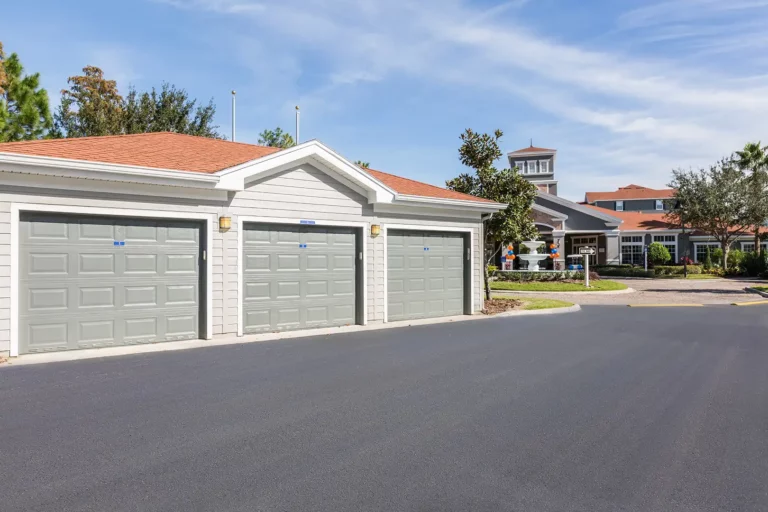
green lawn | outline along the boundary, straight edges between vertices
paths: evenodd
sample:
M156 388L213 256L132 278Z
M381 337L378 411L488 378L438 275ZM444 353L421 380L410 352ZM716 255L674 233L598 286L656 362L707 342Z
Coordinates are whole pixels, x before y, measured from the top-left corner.
M582 292L597 291L623 290L627 288L625 284L614 281L606 280L600 280L590 282L590 288L586 288L583 283L557 282L558 281L546 282L540 282L536 281L528 282L509 282L495 281L490 283L491 290L510 291L529 291L552 292L567 292L578 291Z
M535 298L522 298L520 299L524 304L522 309L527 310L533 310L548 309L568 307L573 306L573 303L565 301L553 299Z
M750 288L763 292L768 292L768 286L753 286Z

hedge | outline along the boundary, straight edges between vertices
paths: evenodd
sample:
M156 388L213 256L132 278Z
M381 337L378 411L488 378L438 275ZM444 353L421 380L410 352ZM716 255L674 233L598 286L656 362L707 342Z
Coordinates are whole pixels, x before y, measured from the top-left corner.
M513 272L503 271L496 271L491 274L495 280L500 281L522 282L529 281L552 281L575 280L584 280L584 271L567 270L565 271L547 271L535 272L517 271ZM600 278L594 272L590 272L590 278Z
M595 271L598 275L608 277L647 277L649 278L654 276L654 271L650 270L646 271L642 268L637 267L633 267L630 265L617 265L613 266L607 265L602 265L594 268Z
M655 275L684 275L684 267L679 265L673 266L662 266L658 265L654 267ZM703 269L702 265L687 265L688 274L703 274Z

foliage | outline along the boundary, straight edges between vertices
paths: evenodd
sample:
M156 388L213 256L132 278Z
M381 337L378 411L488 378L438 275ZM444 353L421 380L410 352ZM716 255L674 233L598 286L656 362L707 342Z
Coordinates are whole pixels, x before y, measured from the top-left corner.
M680 264L684 264L690 266L690 265L694 265L694 263L693 259L687 256L684 256L680 258Z
M749 252L745 254L741 264L741 268L744 274L750 277L759 277L768 271L768 252L764 251L762 253L754 252Z
M724 251L721 261L724 267L727 262L727 254L732 241L749 230L753 222L754 214L750 206L749 183L743 172L739 170L732 160L722 160L708 169L692 170L673 170L673 179L669 186L675 190L674 201L670 202L672 208L667 215L667 220L674 225L686 225L706 233L719 242Z
M760 229L768 220L768 146L762 147L760 142L755 143L747 143L742 151L737 151L735 163L739 169L747 173L747 178L749 190L749 209L756 250L762 253L762 248L760 244Z
M370 164L371 163L359 160L356 160L354 163L360 167L367 169L369 168Z
M265 130L259 134L258 143L266 146L283 148L283 149L295 146L296 144L293 138L288 132L284 132L279 126L273 130Z
M650 262L654 265L662 265L667 262L671 260L671 255L669 251L665 246L658 242L652 242L648 247L648 258Z
M212 100L206 105L197 105L197 100L189 99L187 91L164 82L159 92L153 87L150 92L138 93L135 89L131 88L123 103L123 126L122 133L172 132L214 138L222 138L213 122L216 110Z
M224 138L217 131L218 126L212 125L216 110L212 100L206 105L198 105L196 100L189 98L187 92L164 82L159 92L154 88L150 91L140 93L131 88L125 98L119 94L116 81L106 79L102 70L94 66L86 66L83 70L83 75L70 77L68 81L70 88L62 91L61 103L55 115L55 137L79 137L143 133L164 131L215 138Z
M740 273L742 264L744 260L745 256L744 252L738 249L733 249L729 251L728 260L727 259L728 265L727 269L729 273Z
M604 277L634 277L649 278L654 276L654 270L645 271L642 267L636 267L621 265L616 265L614 266L599 266L594 269L597 274Z
M491 274L492 273L498 270L498 267L495 265L488 265L488 270Z
M491 135L477 133L468 128L460 137L462 143L459 149L459 158L462 163L474 170L474 174L464 173L446 183L447 188L508 205L505 210L493 214L486 220L484 228L485 237L484 245L496 247L496 251L489 251L484 267L486 298L490 298L490 288L488 284L488 265L494 261L503 243L515 243L525 240L534 240L539 236L533 222L531 211L536 194L536 186L521 177L515 169L495 169L494 162L502 156L498 141L503 135L502 130L497 130Z
M493 271L492 278L497 281L513 281L517 282L530 281L553 281L576 280L584 280L584 275L583 271L569 270L561 271L541 271L537 272L531 271Z
M713 267L710 247L707 245L706 247L706 251L705 258L703 266L705 270L709 270Z
M680 265L668 266L660 265L654 267L654 276L683 276L686 268ZM687 265L687 271L689 275L698 275L703 273L703 267L700 265Z
M713 267L717 266L718 267L724 268L722 264L723 258L724 253L722 248L718 247L711 251L711 256L714 262Z
M50 112L48 95L46 90L40 87L40 73L25 75L23 66L17 54L12 52L6 59L2 44L0 42L0 142L8 142L39 139L45 136L53 127L53 120Z
M557 292L569 292L614 291L623 290L627 288L625 284L614 281L604 280L597 280L593 282L590 280L590 287L586 288L582 282L493 282L492 286L494 290L503 291L518 291Z
M93 66L86 66L83 70L83 75L69 77L68 82L70 89L61 90L62 97L60 105L55 116L55 138L113 135L122 133L123 105L123 97L119 94L115 80L105 80L103 72L100 68Z

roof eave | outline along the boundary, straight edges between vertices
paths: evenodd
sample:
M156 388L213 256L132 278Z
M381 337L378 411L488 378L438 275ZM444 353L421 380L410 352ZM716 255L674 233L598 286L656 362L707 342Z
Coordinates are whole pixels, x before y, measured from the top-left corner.
M219 180L217 176L201 172L154 168L99 162L12 153L0 152L0 170L28 174L72 177L88 179L112 180L116 181L199 188L213 188ZM66 170L66 174L60 172Z
M421 196L402 194L397 194L393 203L399 203L412 205L433 206L439 206L478 211L489 213L494 213L506 209L509 205L501 203L442 198Z

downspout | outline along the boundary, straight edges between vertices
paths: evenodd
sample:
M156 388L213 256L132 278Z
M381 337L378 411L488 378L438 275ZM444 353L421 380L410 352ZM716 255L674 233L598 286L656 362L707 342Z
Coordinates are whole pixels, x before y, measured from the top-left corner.
M494 213L488 213L490 214L481 215L481 234L479 242L480 244L480 253L483 271L484 289L483 295L486 299L490 299L490 288L488 271L487 262L485 258L485 252L486 248L485 245L486 241L485 236L485 221L491 218ZM482 309L485 309L484 305Z

